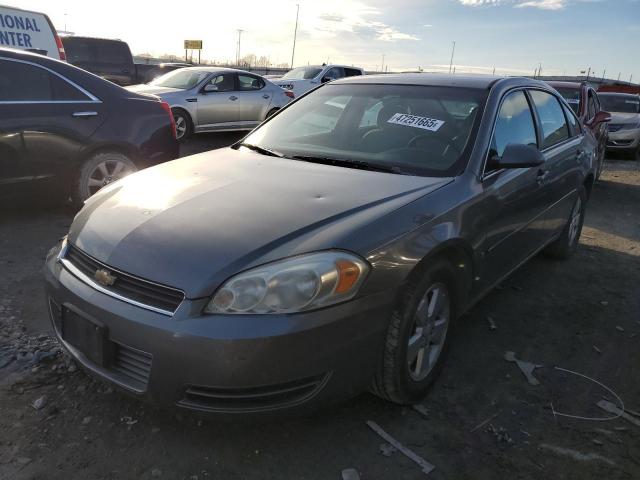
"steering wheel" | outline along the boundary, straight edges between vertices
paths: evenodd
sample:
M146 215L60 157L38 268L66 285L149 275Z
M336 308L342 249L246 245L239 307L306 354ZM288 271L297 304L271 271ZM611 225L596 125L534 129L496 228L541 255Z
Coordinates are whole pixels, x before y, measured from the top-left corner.
M458 155L462 155L462 151L455 145L439 138L438 137L434 137L429 134L420 134L415 136L408 142L408 147L416 148L417 141L423 138L431 142L438 143L444 147L442 151L443 155L450 148L454 150Z

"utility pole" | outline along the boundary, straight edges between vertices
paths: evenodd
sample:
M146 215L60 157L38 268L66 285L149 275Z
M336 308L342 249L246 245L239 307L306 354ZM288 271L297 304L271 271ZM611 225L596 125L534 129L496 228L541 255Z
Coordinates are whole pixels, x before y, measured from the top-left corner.
M589 67L588 70L586 80L587 82L590 76L591 68L592 67Z
M494 66L493 69L492 75L495 75L495 71L496 69Z
M539 63L538 72L538 78L541 78L541 72L542 70L541 63Z
M452 50L450 62L449 73L450 75L452 72L453 60L455 51L455 47L456 43L457 42L453 41L452 46Z
M629 83L632 83L633 74L630 75Z
M237 29L238 35L237 47L236 58L236 65L239 66L240 64L241 44L241 35L244 30L241 29Z
M381 71L383 74L384 72L384 67L385 55L383 52L382 56Z
M617 81L620 81L621 73L620 71L619 74L617 78Z
M604 82L604 80L606 73L606 69L607 68L603 69L603 73L602 75L601 82Z
M294 32L293 44L291 62L291 68L293 68L295 51L298 24L299 12L299 4L296 4L297 8L296 14L296 18Z

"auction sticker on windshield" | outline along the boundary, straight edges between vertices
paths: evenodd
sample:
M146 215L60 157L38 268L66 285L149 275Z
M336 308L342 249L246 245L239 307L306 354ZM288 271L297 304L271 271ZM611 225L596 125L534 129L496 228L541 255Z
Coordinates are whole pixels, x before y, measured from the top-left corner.
M386 122L390 123L407 126L433 131L437 131L445 123L444 121L430 118L400 113L396 113Z

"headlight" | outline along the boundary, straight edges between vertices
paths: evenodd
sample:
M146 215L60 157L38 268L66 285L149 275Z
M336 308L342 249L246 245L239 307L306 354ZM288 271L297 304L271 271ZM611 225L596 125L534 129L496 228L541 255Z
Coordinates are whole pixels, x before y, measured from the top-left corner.
M216 292L205 308L205 313L220 313L231 314L246 313L257 314L298 312L331 305L352 298L357 292L369 269L368 263L353 254L339 251L328 251L294 257L255 268L237 275L226 281Z

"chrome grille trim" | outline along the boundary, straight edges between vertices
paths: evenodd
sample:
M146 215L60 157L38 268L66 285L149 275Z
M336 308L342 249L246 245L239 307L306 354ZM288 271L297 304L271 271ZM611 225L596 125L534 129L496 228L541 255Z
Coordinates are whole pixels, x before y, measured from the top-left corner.
M66 258L69 247L65 240L58 256L58 260L69 272L88 285L98 291L119 300L135 306L168 316L173 316L176 311L184 300L184 293L176 289L171 289L182 294L183 299L173 311L164 309L129 298L102 286L78 268ZM107 269L120 274L148 284L155 285L165 288L171 288L145 280L115 269L96 260L91 259L101 266Z

